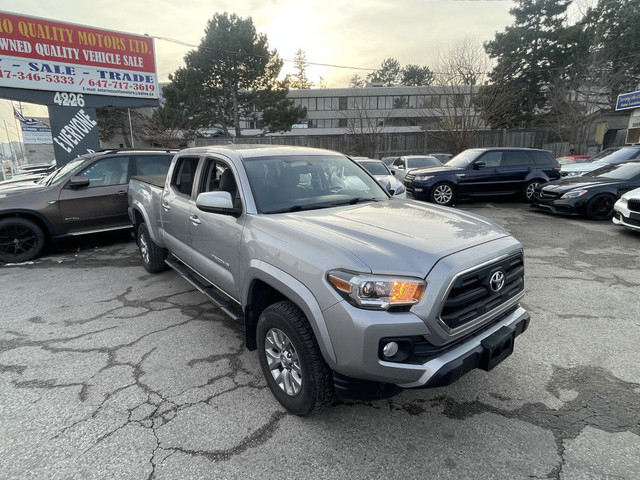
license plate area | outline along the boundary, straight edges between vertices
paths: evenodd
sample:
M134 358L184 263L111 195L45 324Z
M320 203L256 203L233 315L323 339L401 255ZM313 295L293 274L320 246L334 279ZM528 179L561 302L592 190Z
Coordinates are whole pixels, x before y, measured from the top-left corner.
M483 360L481 363L480 368L484 370L489 371L499 364L513 352L515 335L515 329L511 328L505 326L481 341L481 344L484 349L483 356Z

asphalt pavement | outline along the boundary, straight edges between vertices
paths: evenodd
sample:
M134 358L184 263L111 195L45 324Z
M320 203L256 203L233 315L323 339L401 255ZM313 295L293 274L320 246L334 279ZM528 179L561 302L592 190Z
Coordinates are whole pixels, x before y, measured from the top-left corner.
M477 369L447 388L407 391L387 401L340 403L315 416L303 419L286 413L270 394L260 370L256 353L244 350L242 330L173 272L151 275L142 268L134 242L119 237L71 244L29 264L0 266L0 478L5 479L178 479L233 478L394 479L636 479L640 477L640 300L640 235L603 223L532 212L522 202L463 203L459 208L485 216L502 225L525 246L527 293L522 303L533 317L528 331L516 339L514 354L489 373Z

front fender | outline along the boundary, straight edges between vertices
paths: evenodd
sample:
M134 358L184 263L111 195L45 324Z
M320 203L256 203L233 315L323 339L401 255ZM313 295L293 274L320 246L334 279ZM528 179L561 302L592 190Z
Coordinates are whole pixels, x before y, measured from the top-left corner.
M251 259L245 277L246 281L242 293L242 306L248 305L251 292L251 286L254 280L261 280L284 295L301 309L309 321L324 358L330 366L335 365L337 360L321 308L312 292L302 283L292 276L276 267L261 260Z

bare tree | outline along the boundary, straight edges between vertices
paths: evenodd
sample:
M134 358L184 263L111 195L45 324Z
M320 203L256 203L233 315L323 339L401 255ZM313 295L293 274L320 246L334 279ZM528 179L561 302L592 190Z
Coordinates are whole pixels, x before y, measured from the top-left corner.
M612 104L615 100L612 96L612 92L624 79L627 71L610 69L609 56L606 50L602 51L591 49L583 55L577 55L571 67L558 72L552 79L547 95L548 112L545 116L545 122L550 131L554 133L558 140L569 143L580 153L586 152L588 138L592 138L592 130L595 122L604 112L611 111Z
M425 87L425 99L421 107L425 117L435 118L448 140L451 152L455 154L472 146L478 132L489 128L483 117L499 114L510 103L508 97L511 93L487 86L490 63L480 42L472 37L466 37L457 41L447 50L439 54L434 65L436 85Z
M166 148L179 148L185 146L188 141L196 136L196 132L190 128L190 120L184 111L167 106L163 106L155 109L144 130L144 138L151 143Z
M346 128L349 141L349 153L359 156L363 156L373 158L381 149L384 136L384 131L386 120L393 116L393 111L379 110L369 109L367 103L370 97L358 96L358 92L354 91L349 98L348 109L341 112L346 122Z

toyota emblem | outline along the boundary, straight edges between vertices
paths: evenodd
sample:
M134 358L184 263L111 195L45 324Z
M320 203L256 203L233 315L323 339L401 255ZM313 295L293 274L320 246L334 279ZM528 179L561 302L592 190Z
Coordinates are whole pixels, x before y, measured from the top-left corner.
M489 284L492 291L496 293L500 291L503 287L505 282L505 275L503 271L499 270L492 274Z

